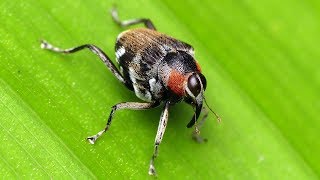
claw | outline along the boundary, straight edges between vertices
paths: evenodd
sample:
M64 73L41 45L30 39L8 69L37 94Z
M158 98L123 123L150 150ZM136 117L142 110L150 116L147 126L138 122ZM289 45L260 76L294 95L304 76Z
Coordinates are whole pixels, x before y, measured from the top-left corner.
M104 129L96 134L97 135L87 137L87 141L88 140L90 144L94 144L99 137L108 129L106 128Z
M90 144L94 144L97 139L97 138L96 134L95 136L91 136L86 138Z
M204 143L208 141L207 138L205 138L201 137L199 133L196 132L198 131L194 131L192 134L192 139L196 141L198 143Z
M149 175L156 176L156 173L154 165L151 163L149 167L149 173L148 171Z

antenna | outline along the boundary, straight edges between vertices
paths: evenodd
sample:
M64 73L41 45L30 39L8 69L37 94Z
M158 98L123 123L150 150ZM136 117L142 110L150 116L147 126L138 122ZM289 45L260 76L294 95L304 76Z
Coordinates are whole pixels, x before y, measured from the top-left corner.
M211 109L207 103L206 99L203 97L204 100L206 105L212 113L216 116L218 123L222 122L221 121L221 120L220 116Z

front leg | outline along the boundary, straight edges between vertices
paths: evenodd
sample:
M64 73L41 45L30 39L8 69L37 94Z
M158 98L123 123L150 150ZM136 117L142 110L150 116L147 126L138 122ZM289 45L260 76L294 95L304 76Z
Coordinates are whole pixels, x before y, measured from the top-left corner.
M199 122L198 123L196 122L194 131L192 133L192 139L199 143L202 143L207 142L207 138L202 138L204 137L200 136L200 130L204 123L208 117L208 110L204 107L202 108L203 112L203 116Z
M161 142L167 125L168 119L168 114L170 102L168 100L165 104L164 108L160 117L160 119L156 136L155 140L154 151L150 162L149 171L149 175L156 175L156 173L154 165L154 161L158 154L158 148Z

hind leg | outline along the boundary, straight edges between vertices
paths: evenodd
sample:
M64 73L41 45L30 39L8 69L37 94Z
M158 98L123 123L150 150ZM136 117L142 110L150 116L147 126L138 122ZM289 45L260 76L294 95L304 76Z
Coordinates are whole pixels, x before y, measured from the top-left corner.
M118 13L116 9L117 8L113 8L111 11L111 15L113 19L119 26L123 27L127 27L133 25L139 24L142 23L149 29L156 30L156 29L151 20L146 18L140 18L127 20L121 21L119 18Z

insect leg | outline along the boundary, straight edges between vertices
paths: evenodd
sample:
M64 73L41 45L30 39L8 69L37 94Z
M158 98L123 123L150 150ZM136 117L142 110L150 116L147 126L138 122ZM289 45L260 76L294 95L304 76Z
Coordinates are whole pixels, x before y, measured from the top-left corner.
M138 24L143 23L145 26L146 27L153 30L157 30L156 29L151 20L146 18L131 19L129 20L121 21L119 18L118 13L116 9L117 8L113 8L111 11L111 15L113 19L116 23L122 27L127 27L129 26Z
M199 121L198 122L196 127L198 127L193 131L192 135L192 139L199 143L202 143L207 141L207 139L200 136L200 131L198 130L202 127L208 116L208 112L209 113L207 109L204 107L201 109L203 110L203 114L204 114L201 120Z
M156 175L156 173L154 165L154 161L158 154L158 148L162 140L166 127L168 120L168 114L170 101L166 102L160 118L160 121L158 127L157 133L155 139L154 151L150 162L149 171L149 175Z
M101 49L94 45L90 44L86 44L71 48L67 49L61 49L52 45L44 40L41 40L41 48L44 49L46 49L55 52L67 54L74 53L76 52L84 49L87 48L94 53L99 56L99 57L108 68L116 77L118 80L126 85L128 84L123 77L112 61L110 59Z
M95 135L93 136L87 137L87 140L92 144L94 144L97 139L105 132L108 130L111 124L114 113L118 110L125 109L140 110L144 110L153 108L158 106L161 103L155 102L148 103L130 102L122 102L124 103L119 103L113 106L111 111L106 125L104 129L100 131Z

